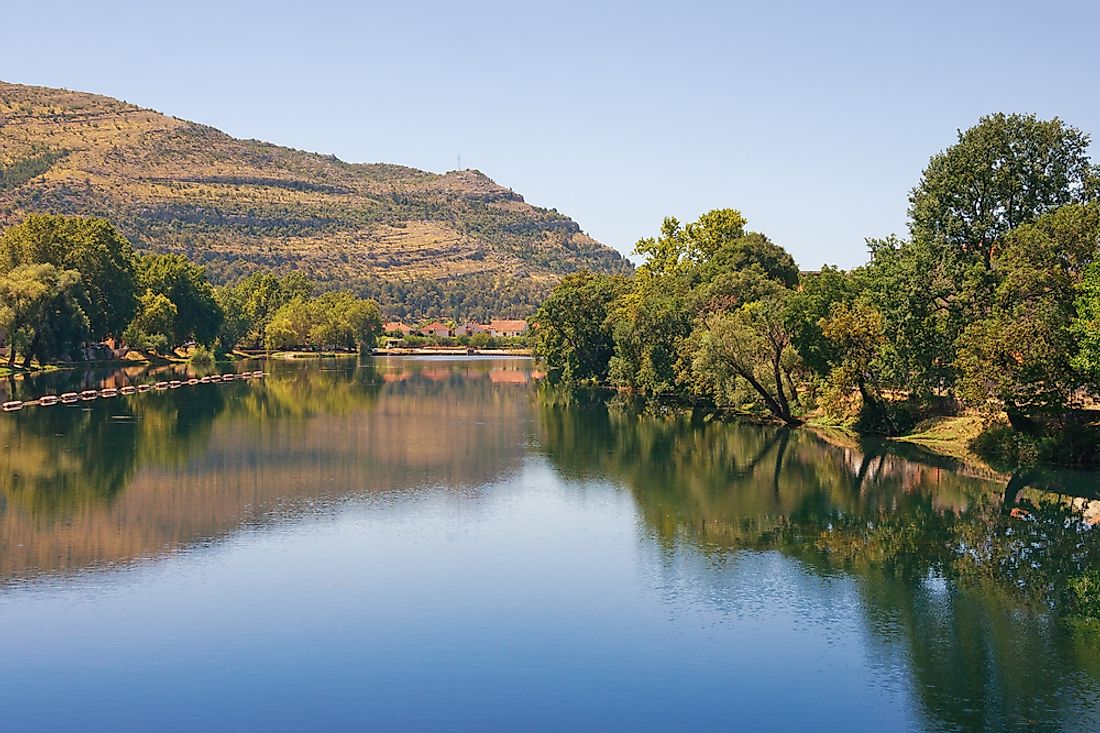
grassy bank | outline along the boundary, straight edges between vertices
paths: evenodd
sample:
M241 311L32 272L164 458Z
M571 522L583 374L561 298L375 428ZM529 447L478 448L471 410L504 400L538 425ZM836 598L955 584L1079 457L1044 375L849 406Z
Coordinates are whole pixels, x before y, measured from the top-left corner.
M896 441L915 444L934 452L971 462L985 462L972 448L973 442L983 433L985 426L981 418L974 415L934 417L920 422L914 431L906 435L895 438Z

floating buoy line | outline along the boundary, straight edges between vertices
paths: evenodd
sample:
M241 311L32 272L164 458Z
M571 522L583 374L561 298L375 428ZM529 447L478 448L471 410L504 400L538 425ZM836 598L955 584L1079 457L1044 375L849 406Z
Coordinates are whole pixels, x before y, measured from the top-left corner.
M4 402L0 406L4 412L18 411L25 407L38 406L51 406L59 404L66 404L147 393L153 391L164 391L202 384L221 383L243 380L258 379L267 375L264 371L253 371L219 374L183 380L160 381L136 385L128 385L117 388L89 389L78 392L66 392L59 395L46 395L34 400L23 401L15 400Z

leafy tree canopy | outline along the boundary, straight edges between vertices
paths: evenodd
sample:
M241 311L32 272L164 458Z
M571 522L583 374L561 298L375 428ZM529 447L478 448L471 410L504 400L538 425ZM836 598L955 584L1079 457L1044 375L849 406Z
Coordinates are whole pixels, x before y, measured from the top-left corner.
M133 254L130 244L106 220L94 218L31 214L22 223L0 232L0 271L31 264L50 264L64 270L78 271L86 298L86 311L92 338L98 339L120 334L132 318L136 305Z
M179 255L152 254L139 257L137 263L137 283L144 291L165 296L178 309L172 335L173 345L180 345L191 339L207 345L213 342L219 331L224 315L214 295L213 288L207 280L204 268Z
M910 196L911 228L915 239L947 242L965 259L990 269L995 248L1011 230L1063 205L1089 200L1097 196L1097 170L1088 159L1089 136L1057 118L1042 120L1033 115L998 113L981 118L975 126L959 134L957 143L932 158L919 183Z

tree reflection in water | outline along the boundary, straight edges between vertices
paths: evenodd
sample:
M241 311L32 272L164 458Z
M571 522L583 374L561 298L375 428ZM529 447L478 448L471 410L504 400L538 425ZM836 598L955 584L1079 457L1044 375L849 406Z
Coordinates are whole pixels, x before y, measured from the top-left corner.
M683 417L659 417L606 407L597 396L546 394L539 399L540 441L551 462L563 476L574 479L613 478L632 492L646 527L670 552L687 543L712 561L697 580L701 585L726 583L722 569L739 551L782 552L821 576L851 575L859 589L867 629L888 645L898 645L909 661L914 695L935 727L946 730L1074 729L1081 721L1068 716L1068 711L1086 709L1100 714L1092 695L1100 681L1100 643L1094 622L1066 617L1083 608L1074 581L1100 568L1100 533L1091 531L1065 504L1037 502L1025 485L1077 495L1090 487L1084 476L1045 471L1007 478L928 456L904 458L885 444L769 426L706 424ZM1016 519L1008 510L1022 502L1030 512ZM724 588L715 588L710 597L723 597Z

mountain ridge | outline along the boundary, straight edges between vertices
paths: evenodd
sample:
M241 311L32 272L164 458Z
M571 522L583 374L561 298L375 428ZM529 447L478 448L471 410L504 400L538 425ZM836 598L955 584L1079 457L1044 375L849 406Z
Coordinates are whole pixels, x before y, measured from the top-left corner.
M0 82L0 227L15 223L31 211L107 217L142 251L181 253L205 265L214 282L231 282L259 269L302 270L329 287L342 286L379 298L394 315L433 310L471 316L476 311L529 311L561 275L584 268L602 272L628 272L631 266L619 253L586 235L577 223L553 209L534 206L476 169L433 173L398 164L345 162L336 157L228 135L222 131L102 95Z

